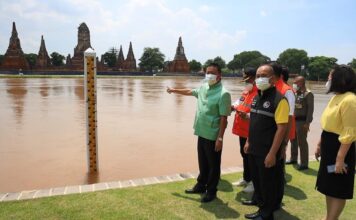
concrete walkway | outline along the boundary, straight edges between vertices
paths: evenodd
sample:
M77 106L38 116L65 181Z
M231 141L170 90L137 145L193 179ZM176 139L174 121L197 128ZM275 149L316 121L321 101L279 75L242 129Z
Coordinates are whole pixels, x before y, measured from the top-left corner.
M82 185L68 186L55 188L45 189L33 190L18 192L0 193L0 202L1 202L32 199L55 196L82 193L93 192L111 189L125 188L139 186L171 182L180 181L197 177L198 173L183 173L179 174L176 174L164 176L152 177L145 178L120 181L98 183L92 184ZM242 167L229 167L221 170L221 174L227 174L244 171Z

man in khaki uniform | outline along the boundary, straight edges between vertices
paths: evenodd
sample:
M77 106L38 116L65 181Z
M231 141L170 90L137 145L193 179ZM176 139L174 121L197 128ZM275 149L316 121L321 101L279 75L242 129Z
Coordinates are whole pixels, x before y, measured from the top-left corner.
M300 150L300 163L297 170L303 170L308 169L309 153L307 138L307 134L309 131L310 124L313 120L314 102L314 95L310 90L306 89L305 82L305 78L302 76L298 76L294 79L293 88L296 94L295 108L296 130L296 138L291 141L291 159L286 163L291 164L297 163L298 157L298 145Z

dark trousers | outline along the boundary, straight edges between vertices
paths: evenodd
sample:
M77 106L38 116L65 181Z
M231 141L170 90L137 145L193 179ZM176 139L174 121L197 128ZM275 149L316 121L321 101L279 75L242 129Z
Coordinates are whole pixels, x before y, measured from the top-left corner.
M279 190L278 189L281 185L281 181L280 174L284 172L281 166L281 162L277 161L275 166L270 168L266 168L264 164L265 157L262 157L249 154L249 162L252 179L255 191L254 192L253 198L257 203L259 207L259 211L261 215L265 218L273 218L273 213L278 202L278 194Z
M308 167L309 155L309 149L307 140L307 136L308 132L304 127L305 121L296 121L296 137L295 139L291 141L291 160L293 161L297 161L298 159L298 147L300 151L300 165Z
M198 187L203 187L207 189L207 193L212 194L216 194L218 184L220 179L221 159L221 151L217 152L215 150L215 142L198 136L198 144L197 144L199 168L199 175L197 179L197 183Z
M243 179L248 182L252 181L251 180L251 176L249 166L248 159L248 155L244 152L244 148L247 138L241 137L239 137L240 147L240 153L243 159Z

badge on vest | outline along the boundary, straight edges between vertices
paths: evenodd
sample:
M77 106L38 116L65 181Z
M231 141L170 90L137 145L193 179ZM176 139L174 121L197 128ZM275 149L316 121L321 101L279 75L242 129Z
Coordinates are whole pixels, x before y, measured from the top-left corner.
M271 104L269 101L265 101L263 104L263 108L269 108Z
M245 99L246 98L242 96L241 98L240 96L240 101L244 101Z

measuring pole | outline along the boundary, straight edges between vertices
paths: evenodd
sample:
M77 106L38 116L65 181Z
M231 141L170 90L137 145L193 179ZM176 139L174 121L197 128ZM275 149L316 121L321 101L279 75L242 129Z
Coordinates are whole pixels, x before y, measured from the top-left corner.
M96 173L98 170L98 152L97 123L96 86L96 75L97 71L96 66L96 53L92 48L88 48L84 53L84 90L86 106L86 131L87 155L88 169L89 173Z

